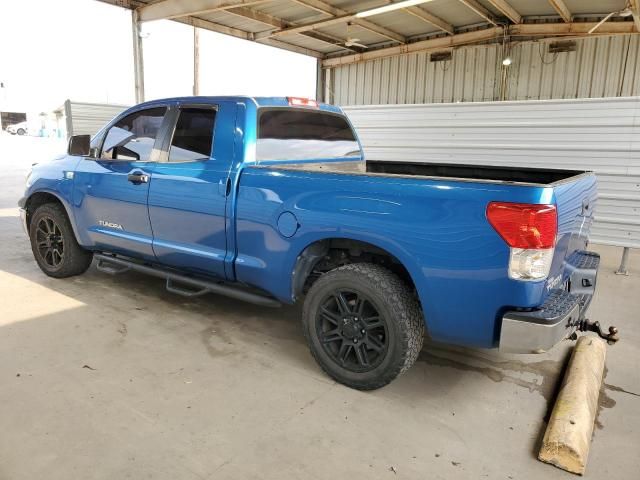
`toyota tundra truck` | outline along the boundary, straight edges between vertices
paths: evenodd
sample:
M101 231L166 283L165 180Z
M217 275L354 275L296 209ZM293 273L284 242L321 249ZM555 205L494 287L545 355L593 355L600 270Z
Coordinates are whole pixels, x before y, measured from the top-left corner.
M122 113L93 137L82 135L70 138L67 155L32 167L19 207L35 260L45 274L60 279L84 273L94 260L97 269L112 274L134 270L165 279L168 291L187 296L215 293L269 307L302 302L302 328L311 352L322 369L335 380L356 389L374 389L386 385L416 362L425 335L437 342L523 353L543 352L580 331L596 285L599 255L586 249L598 190L593 172L433 163L426 157L422 162L366 160L355 130L339 107L301 98L189 97L145 102Z

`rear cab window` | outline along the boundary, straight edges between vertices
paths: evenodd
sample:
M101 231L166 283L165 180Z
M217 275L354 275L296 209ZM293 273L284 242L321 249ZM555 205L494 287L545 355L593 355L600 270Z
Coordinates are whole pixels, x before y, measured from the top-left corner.
M316 110L296 108L267 108L259 109L256 151L256 158L258 162L267 161L316 160L337 159L350 160L361 159L361 153L360 146L350 125L344 116L331 112Z
M215 108L193 107L182 107L180 111L173 135L170 147L168 161L173 163L181 162L207 161L210 157L212 152L214 128L216 113Z

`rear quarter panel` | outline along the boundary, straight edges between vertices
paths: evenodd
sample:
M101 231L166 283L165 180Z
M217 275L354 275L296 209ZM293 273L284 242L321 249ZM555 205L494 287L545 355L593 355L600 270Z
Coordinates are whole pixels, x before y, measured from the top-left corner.
M588 246L589 235L595 212L597 199L597 183L595 174L591 173L558 185L554 186L554 202L557 208L558 216L558 232L554 257L547 283L548 290L554 287L559 288L568 276L564 262L569 255L576 250L584 250Z
M509 253L507 246L487 222L485 212L488 201L501 201L540 203L553 203L553 188L498 184L294 171L267 167L246 167L241 174L236 207L237 253L235 272L238 280L263 288L285 302L292 302L292 273L298 255L314 241L331 238L347 238L368 242L396 256L410 273L418 291L430 337L438 341L484 347L494 347L498 337L497 320L508 307L532 307L542 303L545 282L519 282L508 279L507 269ZM285 211L293 212L300 226L295 235L287 238L279 233L276 220Z

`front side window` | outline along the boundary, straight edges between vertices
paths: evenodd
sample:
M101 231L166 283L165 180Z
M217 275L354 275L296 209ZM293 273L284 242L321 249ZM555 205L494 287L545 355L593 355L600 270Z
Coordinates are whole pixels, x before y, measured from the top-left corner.
M209 108L182 108L179 114L169 152L169 162L186 162L207 160L211 157L216 110Z
M261 110L259 118L258 135L256 150L256 157L258 161L272 160L302 160L352 157L361 155L360 148L353 132L348 122L343 116L327 112L307 110L282 108Z
M102 159L145 162L150 160L152 150L166 110L165 106L136 112L123 118L110 128L104 140L101 156Z

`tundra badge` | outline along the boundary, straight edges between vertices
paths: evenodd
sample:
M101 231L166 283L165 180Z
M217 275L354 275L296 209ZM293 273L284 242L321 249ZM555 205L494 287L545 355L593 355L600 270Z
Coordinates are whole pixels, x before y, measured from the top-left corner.
M116 229L123 230L123 229L122 225L115 223L103 220L99 220L98 223L100 226L112 228Z

